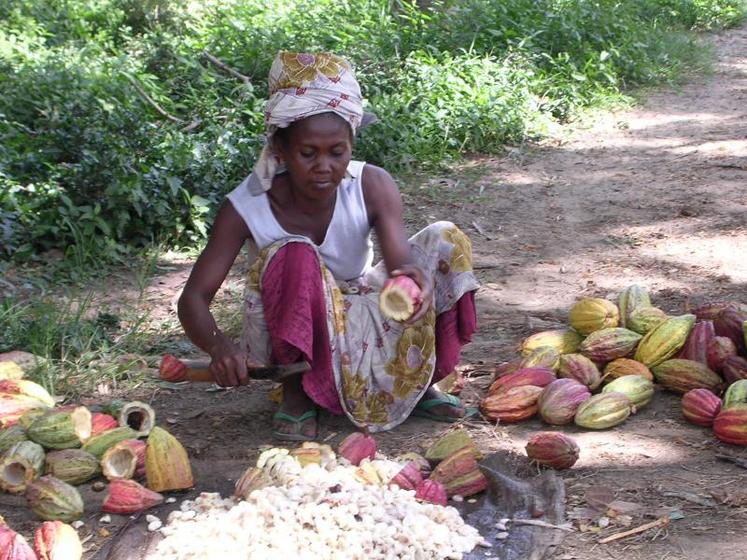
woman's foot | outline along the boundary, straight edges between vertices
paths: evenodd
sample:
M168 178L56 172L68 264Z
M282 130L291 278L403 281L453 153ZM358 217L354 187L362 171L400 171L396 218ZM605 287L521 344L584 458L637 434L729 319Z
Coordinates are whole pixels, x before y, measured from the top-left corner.
M293 441L302 441L315 439L317 435L317 419L316 408L313 401L304 393L301 382L301 375L294 379L283 383L283 397L278 411L273 417L273 434L276 438Z
M464 417L466 410L463 404L456 397L440 391L431 386L427 390L416 407L419 416L424 416L441 417L446 421L454 421Z

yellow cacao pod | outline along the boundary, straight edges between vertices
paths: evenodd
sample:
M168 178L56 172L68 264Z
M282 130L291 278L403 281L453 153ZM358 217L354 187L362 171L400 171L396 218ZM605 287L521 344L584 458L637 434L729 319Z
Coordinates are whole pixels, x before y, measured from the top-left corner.
M554 329L552 330L544 331L528 336L522 343L520 349L522 356L528 356L532 351L544 346L549 346L553 348L560 354L574 353L583 339L583 336L574 330L570 329Z
M676 354L685 343L689 334L695 323L696 317L691 313L669 318L648 332L639 343L634 356L635 360L641 362L650 368L660 364Z
M619 322L619 314L617 305L603 298L583 298L574 304L571 309L569 315L569 323L575 330L584 335L587 335L595 331L606 328L617 327Z
M632 411L632 405L629 398L624 394L616 392L607 392L594 395L579 406L574 417L574 422L579 426L591 429L603 429L615 426L626 420Z
M145 465L147 484L148 488L156 492L191 488L194 484L191 467L186 450L178 440L164 428L154 427L150 432L147 441Z

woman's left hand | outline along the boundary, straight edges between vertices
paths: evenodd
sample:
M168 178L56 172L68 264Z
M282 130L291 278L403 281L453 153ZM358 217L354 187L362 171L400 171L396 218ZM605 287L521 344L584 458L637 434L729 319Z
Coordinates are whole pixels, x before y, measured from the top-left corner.
M405 325L412 325L422 318L431 306L433 297L433 284L431 278L423 272L421 268L415 265L409 264L405 264L396 269L391 272L391 277L402 276L409 276L420 287L421 293L421 301L419 306L411 318L404 322Z

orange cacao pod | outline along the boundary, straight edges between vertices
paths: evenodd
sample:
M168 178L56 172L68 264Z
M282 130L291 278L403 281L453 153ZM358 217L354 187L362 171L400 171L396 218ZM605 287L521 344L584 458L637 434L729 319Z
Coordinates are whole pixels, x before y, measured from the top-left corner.
M644 364L635 360L627 358L618 358L608 363L605 367L603 373L603 382L608 383L620 377L628 375L639 375L654 382L654 377L649 368Z
M544 387L556 379L555 373L548 367L527 367L497 379L492 383L488 390L488 395L492 394L501 389L506 389L526 385L532 385L540 387Z
M483 415L490 421L508 423L517 422L532 416L537 412L537 400L543 388L531 385L515 387L504 390L500 390L482 400L480 404L480 409Z

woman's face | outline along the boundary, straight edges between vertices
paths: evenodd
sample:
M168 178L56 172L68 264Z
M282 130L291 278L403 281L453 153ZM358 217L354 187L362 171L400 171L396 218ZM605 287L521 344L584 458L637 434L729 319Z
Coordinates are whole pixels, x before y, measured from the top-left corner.
M334 191L343 178L352 155L352 141L350 125L335 113L323 113L302 119L282 133L276 144L276 148L288 171L293 187L300 189L303 194L313 197L321 197Z

